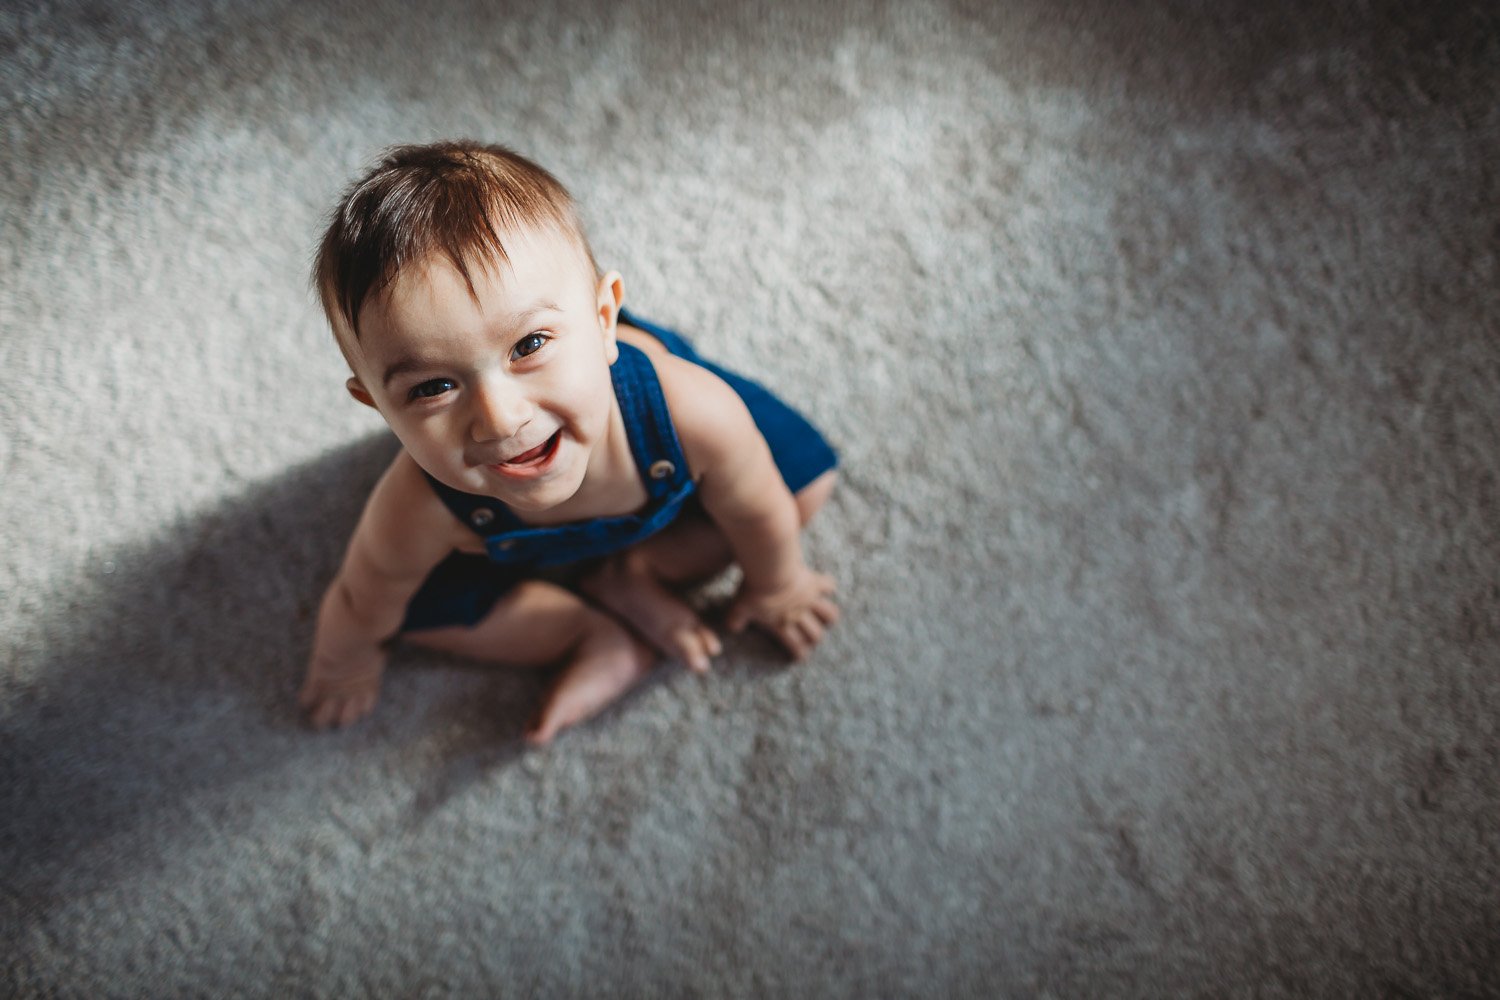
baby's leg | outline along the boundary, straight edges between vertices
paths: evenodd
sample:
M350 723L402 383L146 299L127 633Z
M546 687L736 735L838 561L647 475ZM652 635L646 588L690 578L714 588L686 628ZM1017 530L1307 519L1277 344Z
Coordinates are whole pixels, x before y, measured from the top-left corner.
M682 659L691 669L706 671L709 659L722 650L716 634L668 587L701 582L724 570L734 558L724 534L700 511L684 516L667 529L610 560L581 584L585 592L635 627L650 642L667 655ZM825 504L837 483L837 471L829 470L794 495L803 526Z
M656 654L637 640L623 627L566 590L542 581L525 581L503 596L485 618L472 627L456 626L408 632L402 638L411 643L480 660L527 669L565 663L544 704L525 733L528 743L545 744L562 729L591 717L629 690L656 662Z

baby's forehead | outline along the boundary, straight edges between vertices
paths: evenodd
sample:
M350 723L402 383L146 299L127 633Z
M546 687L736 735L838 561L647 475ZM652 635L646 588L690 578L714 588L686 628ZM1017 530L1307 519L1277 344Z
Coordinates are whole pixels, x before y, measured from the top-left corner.
M460 257L436 249L398 271L379 293L372 294L361 309L356 349L363 353L371 347L370 339L386 340L424 334L436 317L520 313L542 302L561 306L592 299L596 275L587 251L561 233L534 232L519 234L502 242L506 256L491 252Z
M413 294L449 293L459 287L472 298L479 298L484 291L515 293L528 286L565 284L572 285L585 280L591 285L597 277L585 246L578 239L553 229L526 229L500 235L499 250L488 248L465 250L438 247L396 271L378 298L387 301Z

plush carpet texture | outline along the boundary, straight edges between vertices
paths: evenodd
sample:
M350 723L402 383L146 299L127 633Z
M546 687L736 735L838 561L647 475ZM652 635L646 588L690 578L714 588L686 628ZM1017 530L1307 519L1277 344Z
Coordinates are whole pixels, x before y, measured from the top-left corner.
M569 0L562 3L98 3L6 3L0 15L0 635L0 991L15 996L1500 996L1500 19L1493 4L971 0L822 4ZM624 272L629 306L693 335L713 357L766 379L815 417L842 450L843 485L808 533L810 558L839 578L845 619L808 664L788 668L765 638L737 637L707 679L668 665L623 703L541 752L518 740L546 679L401 651L375 717L336 736L307 731L293 706L319 597L393 440L342 389L346 372L308 289L307 262L338 191L387 144L455 136L502 141L550 166L578 195L602 263Z

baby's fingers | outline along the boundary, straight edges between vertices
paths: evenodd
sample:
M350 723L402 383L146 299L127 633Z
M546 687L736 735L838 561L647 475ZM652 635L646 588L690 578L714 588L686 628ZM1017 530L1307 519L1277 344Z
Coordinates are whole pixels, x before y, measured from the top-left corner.
M824 627L814 612L810 611L800 616L795 622L793 627L797 630L804 643L805 648L809 651L821 642L824 637Z
M811 608L813 613L823 626L830 626L836 623L841 617L841 612L835 603L827 597L820 597L812 603Z
M794 626L785 626L777 631L777 636L794 661L801 661L805 659L811 649L806 640Z

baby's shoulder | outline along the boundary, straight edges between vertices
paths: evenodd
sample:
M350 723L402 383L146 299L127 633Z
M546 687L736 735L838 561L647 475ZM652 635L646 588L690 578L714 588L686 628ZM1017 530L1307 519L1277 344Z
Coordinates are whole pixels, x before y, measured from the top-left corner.
M740 395L713 371L665 352L652 359L673 424L690 464L697 470L706 462L712 462L742 447L747 437L759 434Z
M372 493L373 497L381 498L385 504L398 506L423 505L427 496L436 496L422 470L405 448L400 448L378 481Z
M398 453L376 484L367 503L365 516L371 530L382 537L393 541L420 536L423 544L433 540L441 544L451 544L453 540L464 538L463 527L446 507L424 472L403 447Z

